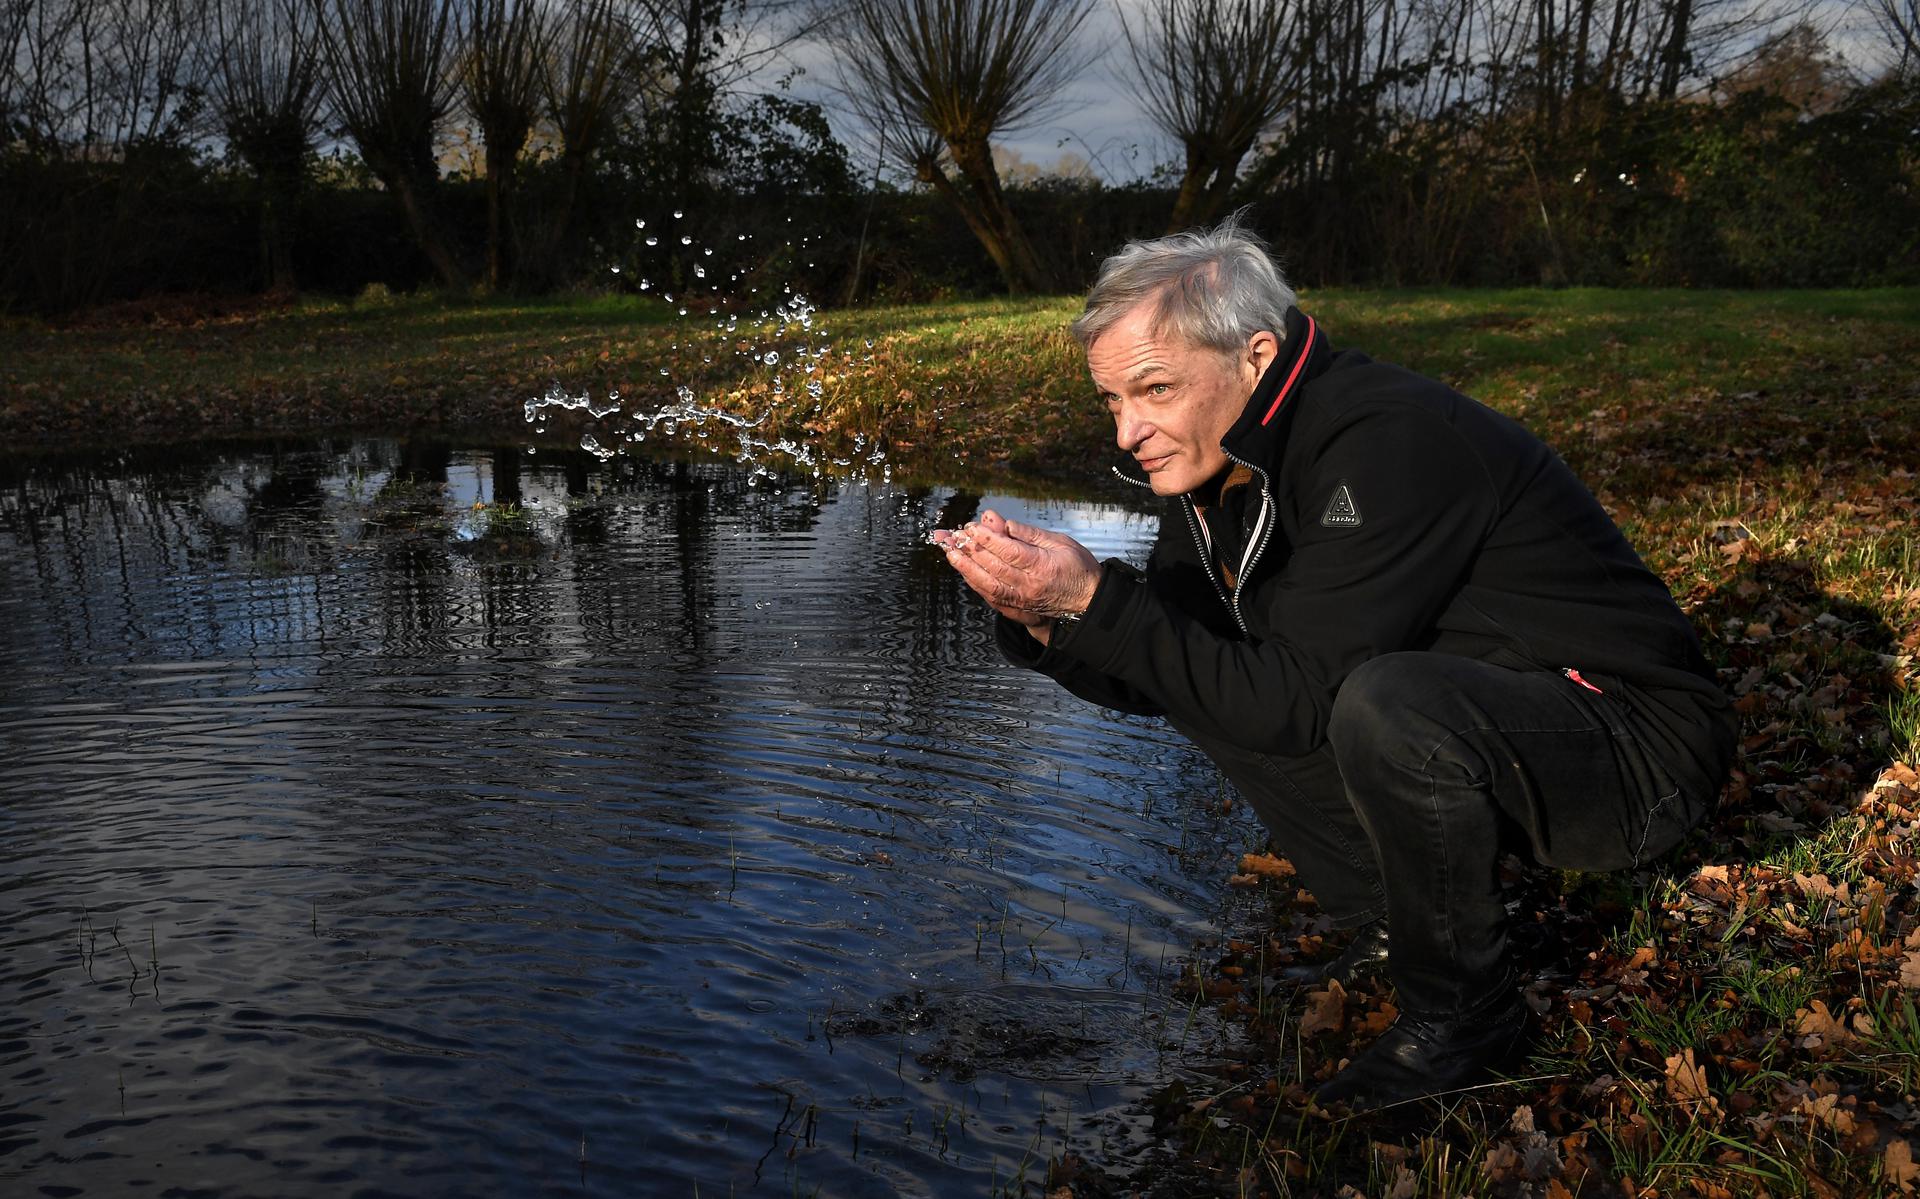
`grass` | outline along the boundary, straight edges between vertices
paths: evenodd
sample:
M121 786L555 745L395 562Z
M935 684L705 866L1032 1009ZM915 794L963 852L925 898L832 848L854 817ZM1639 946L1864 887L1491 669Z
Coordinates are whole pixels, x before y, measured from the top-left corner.
M1358 1120L1310 1108L1305 1090L1382 1027L1389 994L1377 983L1346 995L1336 1028L1302 1033L1307 998L1277 1004L1249 987L1326 929L1290 879L1257 878L1265 914L1186 970L1193 1004L1217 1004L1242 1027L1235 1052L1209 1065L1220 1086L1161 1097L1159 1127L1185 1154L1159 1194L1831 1196L1920 1190L1920 1015L1920 677L1920 290L1837 292L1510 291L1316 291L1302 298L1334 340L1444 380L1534 427L1586 479L1690 614L1743 719L1743 743L1719 810L1661 869L1610 877L1514 874L1531 963L1550 967L1531 990L1543 1033L1519 1080L1400 1116ZM812 329L746 315L730 336L643 299L449 302L427 297L80 322L64 329L20 320L0 327L0 445L14 449L235 433L428 428L526 438L520 405L551 385L652 410L688 385L703 404L766 419L752 435L859 469L878 445L895 471L959 483L1099 486L1111 437L1065 328L1072 300L959 303L816 314ZM1140 1188L1061 1160L1049 1179L1083 1197ZM689 418L674 436L728 449L731 427ZM577 439L582 413L553 418L549 439ZM759 354L781 352L780 392ZM382 497L403 521L409 496ZM516 514L488 513L505 535Z

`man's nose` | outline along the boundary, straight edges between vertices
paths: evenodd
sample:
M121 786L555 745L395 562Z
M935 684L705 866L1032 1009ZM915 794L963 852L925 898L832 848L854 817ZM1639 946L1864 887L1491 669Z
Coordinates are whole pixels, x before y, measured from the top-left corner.
M1120 448L1130 453L1136 450L1153 433L1153 427L1150 422L1136 415L1131 405L1123 405L1115 415L1116 427L1116 441Z

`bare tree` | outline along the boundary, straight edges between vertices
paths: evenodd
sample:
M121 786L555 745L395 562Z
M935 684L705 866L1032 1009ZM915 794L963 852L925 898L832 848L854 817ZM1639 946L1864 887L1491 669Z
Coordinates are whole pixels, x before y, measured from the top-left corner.
M1297 43L1301 6L1282 0L1155 0L1137 33L1122 11L1123 28L1152 122L1182 147L1185 165L1168 227L1170 232L1210 221L1224 206L1243 159L1294 98L1302 60Z
M450 110L457 85L456 67L463 30L454 6L444 0L315 0L320 12L320 42L334 105L362 158L399 201L415 239L444 284L459 286L466 276L435 219L433 199L439 176L433 139Z
M1885 37L1894 57L1893 69L1899 73L1920 68L1920 0L1866 0L1868 11L1874 23Z
M247 165L260 185L261 207L260 240L266 280L271 291L292 291L295 286L289 219L307 180L307 163L320 123L320 111L325 98L317 38L317 12L308 0L217 0L213 12L213 62L208 72L213 106L231 152Z
M539 267L550 276L557 270L581 181L631 100L636 82L635 20L621 0L573 0L554 20L541 87L545 121L558 142L560 188L547 219Z
M9 146L25 134L28 122L26 81L21 69L35 7L33 0L0 0L0 148Z
M1060 92L1086 64L1075 37L1091 11L1092 0L847 0L843 40L843 91L872 126L900 130L896 144L907 148L916 176L952 202L993 260L1011 293L1048 291L1053 283L1007 203L993 162L991 140L1028 124L1057 104Z
M513 256L511 198L518 163L539 112L550 30L547 7L538 0L468 0L469 43L461 79L467 109L479 127L484 141L487 203L487 285L496 290L506 285Z
M121 156L133 145L167 139L178 142L191 137L204 84L197 71L203 64L196 50L205 31L205 0L0 0L0 46L8 51L0 94L0 119L10 134L46 149L98 157Z

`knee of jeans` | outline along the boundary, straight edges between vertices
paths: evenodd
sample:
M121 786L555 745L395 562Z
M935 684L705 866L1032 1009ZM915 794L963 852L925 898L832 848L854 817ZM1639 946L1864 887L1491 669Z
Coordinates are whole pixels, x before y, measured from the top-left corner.
M1345 678L1336 694L1329 718L1328 735L1337 752L1345 745L1361 745L1375 741L1384 732L1402 724L1408 711L1411 689L1406 685L1407 665L1400 661L1411 655L1389 654L1370 659L1360 664Z
M1457 738L1444 714L1435 710L1437 692L1431 687L1425 654L1398 653L1379 656L1360 665L1346 678L1336 696L1330 716L1328 735L1344 777L1352 781L1376 771L1429 765L1435 757L1477 756Z

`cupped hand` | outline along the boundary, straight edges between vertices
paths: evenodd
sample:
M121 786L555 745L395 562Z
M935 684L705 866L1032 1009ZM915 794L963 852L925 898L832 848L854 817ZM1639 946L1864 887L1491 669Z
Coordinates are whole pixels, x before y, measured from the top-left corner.
M1063 534L1006 519L990 509L961 530L935 534L935 540L970 587L999 612L1035 630L1057 617L1082 614L1091 602L1100 578L1100 564L1084 546Z

